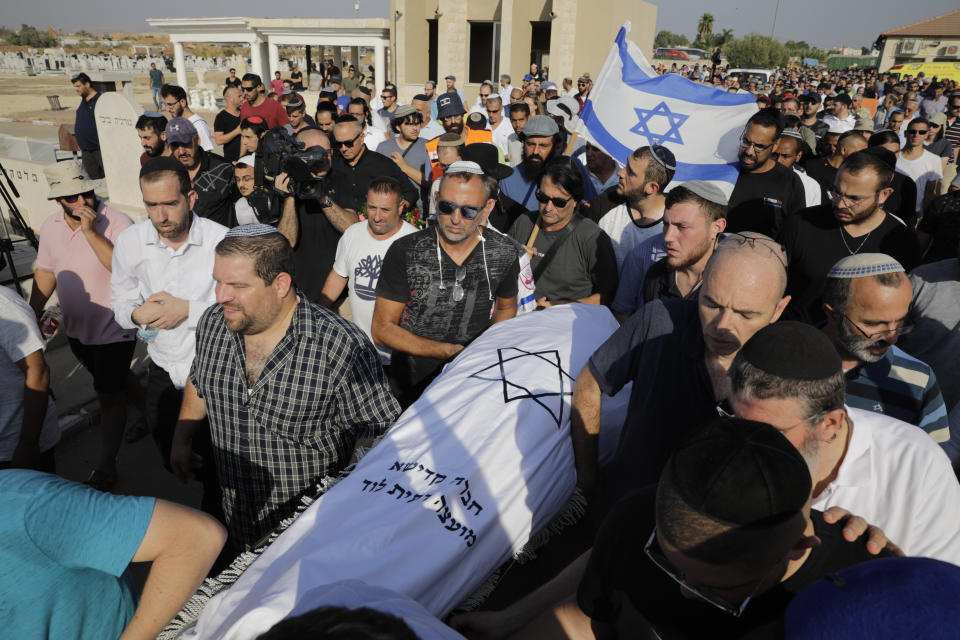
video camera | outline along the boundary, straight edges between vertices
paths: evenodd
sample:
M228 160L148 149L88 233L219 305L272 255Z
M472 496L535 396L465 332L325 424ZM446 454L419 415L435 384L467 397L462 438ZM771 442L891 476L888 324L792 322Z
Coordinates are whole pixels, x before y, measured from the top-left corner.
M295 197L302 199L323 199L329 192L328 180L316 178L312 175L330 170L330 160L328 150L318 147L304 149L304 143L298 141L283 127L278 127L267 132L261 141L263 176L265 180L272 182L278 173L286 173L290 179L288 188Z

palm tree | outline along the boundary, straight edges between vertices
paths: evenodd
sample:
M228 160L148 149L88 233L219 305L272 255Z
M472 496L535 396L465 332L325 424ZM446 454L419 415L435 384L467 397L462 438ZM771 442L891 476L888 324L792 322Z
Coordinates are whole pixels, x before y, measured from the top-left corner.
M698 23L697 31L698 33L698 40L701 42L706 42L707 38L711 35L714 23L714 17L708 13L704 13L701 17Z

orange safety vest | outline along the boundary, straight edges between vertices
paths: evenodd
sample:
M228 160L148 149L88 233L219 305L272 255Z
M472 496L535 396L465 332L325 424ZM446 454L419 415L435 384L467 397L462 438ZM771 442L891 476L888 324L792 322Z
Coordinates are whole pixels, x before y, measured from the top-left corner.
M432 178L436 179L443 175L443 171L438 158L437 148L439 137L438 136L426 142L426 148L428 153L428 157L432 168ZM492 132L486 129L480 130L470 129L465 126L466 138L466 145L477 143L492 143Z

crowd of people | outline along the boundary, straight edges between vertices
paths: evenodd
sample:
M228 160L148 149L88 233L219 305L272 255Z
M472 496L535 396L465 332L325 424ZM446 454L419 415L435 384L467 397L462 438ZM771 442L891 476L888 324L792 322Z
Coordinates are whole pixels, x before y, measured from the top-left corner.
M704 65L657 69L729 91L752 92L759 107L740 133L737 181L730 195L709 180L673 184L679 158L663 145L641 146L622 165L576 131L594 84L589 74L555 84L534 64L516 87L508 74L482 84L470 103L451 74L403 103L389 82L378 95L370 75L329 65L270 79L230 71L213 128L189 107L186 91L155 76L155 107L135 122L143 148L139 183L148 219L137 223L96 195L100 151L93 115L98 95L85 74L78 74L77 136L84 160L56 163L45 172L56 210L43 225L29 302L1 287L3 391L0 458L5 569L0 574L7 628L18 637L154 637L208 573L269 537L323 477L335 476L381 435L461 351L495 322L569 303L608 306L621 325L575 377L570 432L579 490L590 505L582 522L550 543L562 558L491 610L453 616L450 627L471 638L542 637L867 637L883 631L940 638L956 627L960 555L960 216L960 92L953 81L864 70L778 69L767 82ZM85 486L58 479L53 455L59 436L41 330L45 307L56 291L70 349L93 379L101 414L102 450ZM168 472L203 483L202 513L160 499L114 495L121 444L150 434ZM281 623L269 637L307 637L310 629L369 624L368 637L415 638L403 621L371 610L322 610ZM602 405L632 382L627 417L613 461L601 467L598 452ZM857 599L871 585L891 584L884 607L903 609L932 574L944 588L926 593L915 615L891 617ZM154 562L139 600L124 576L129 562ZM150 359L144 387L129 371L137 338L145 343ZM844 594L827 593L824 576L851 586ZM320 99L308 107L301 92L317 86ZM127 420L131 403L143 420Z

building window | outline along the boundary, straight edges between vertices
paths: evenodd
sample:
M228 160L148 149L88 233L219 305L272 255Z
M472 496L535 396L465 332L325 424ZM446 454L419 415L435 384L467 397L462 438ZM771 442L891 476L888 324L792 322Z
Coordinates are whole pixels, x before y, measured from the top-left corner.
M500 46L500 22L469 22L469 62L468 83L481 83L486 79L495 80L499 68Z

